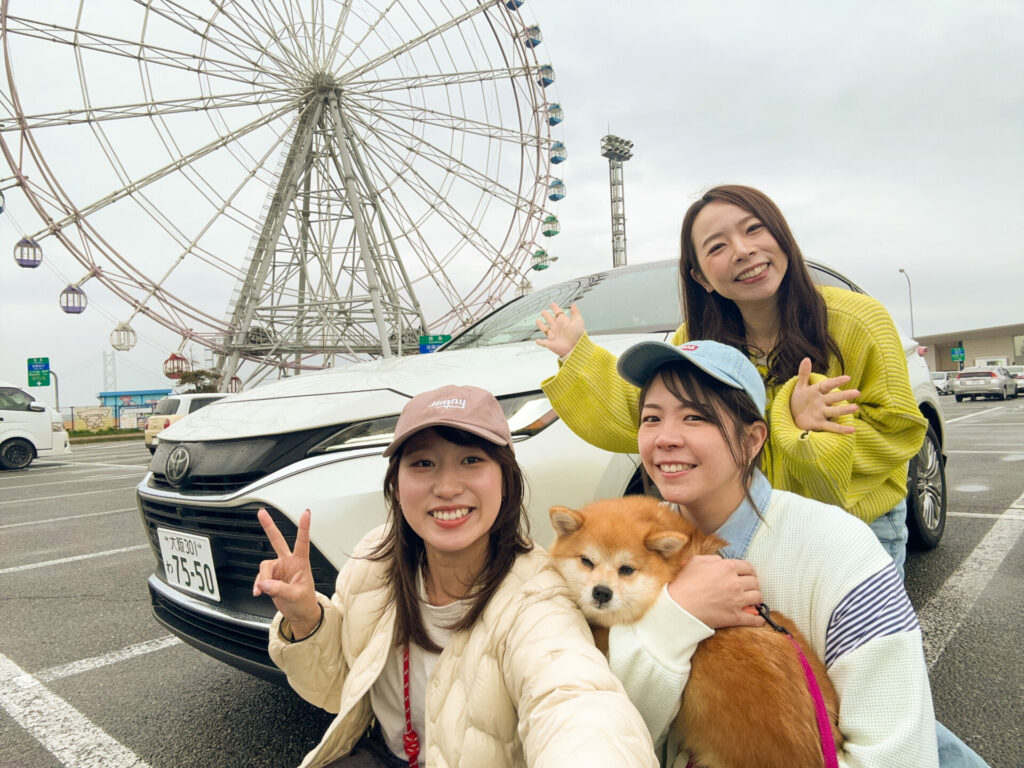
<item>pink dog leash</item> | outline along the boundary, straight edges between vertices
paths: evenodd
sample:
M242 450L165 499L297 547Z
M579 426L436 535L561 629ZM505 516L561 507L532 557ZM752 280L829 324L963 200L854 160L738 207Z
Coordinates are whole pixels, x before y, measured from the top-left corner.
M813 700L823 755L825 768L838 768L837 753L830 722L821 691L811 667L799 645L786 628L776 623L770 616L770 609L763 603L756 606L758 614L762 616L771 627L777 631L786 635L795 649L804 671L808 688Z
M789 631L771 618L770 609L763 603L756 606L748 606L745 610L751 613L757 612L774 630L783 634L789 639L795 650L804 670L806 682L814 704L816 718L824 761L825 768L838 768L838 759L830 722L821 691L813 671L802 650ZM687 763L687 768L699 768L690 757Z

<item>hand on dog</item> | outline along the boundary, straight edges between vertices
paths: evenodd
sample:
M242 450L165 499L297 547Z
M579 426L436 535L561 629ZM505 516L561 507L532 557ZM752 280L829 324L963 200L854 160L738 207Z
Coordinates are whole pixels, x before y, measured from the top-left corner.
M275 559L262 561L253 588L253 596L264 594L270 596L275 606L289 622L295 639L301 639L311 634L321 619L321 611L317 601L309 557L309 533L311 514L309 509L305 510L300 517L294 550L290 549L287 542L265 509L258 510L258 518L277 556Z
M691 558L668 586L669 595L686 611L712 629L736 626L761 626L766 622L760 616L744 610L747 606L760 604L763 600L756 575L752 566L746 560L724 559L716 555L699 555Z

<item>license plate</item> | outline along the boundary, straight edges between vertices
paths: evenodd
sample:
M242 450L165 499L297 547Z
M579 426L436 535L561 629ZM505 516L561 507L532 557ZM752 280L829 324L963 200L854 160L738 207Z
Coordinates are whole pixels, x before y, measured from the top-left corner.
M220 597L212 553L211 543L208 537L157 527L158 537L167 581L176 588L218 601Z

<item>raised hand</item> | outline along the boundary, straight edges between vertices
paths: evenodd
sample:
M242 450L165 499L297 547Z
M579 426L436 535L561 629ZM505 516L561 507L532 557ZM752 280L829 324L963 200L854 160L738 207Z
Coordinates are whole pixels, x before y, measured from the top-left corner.
M856 412L860 406L853 403L838 404L844 401L849 401L861 396L858 389L838 390L840 386L847 384L852 378L846 375L825 379L814 384L810 382L812 367L811 358L804 358L799 366L798 379L790 399L790 407L796 427L806 431L824 431L842 434L852 434L856 431L853 425L843 425L833 421L836 417Z
M545 334L545 338L535 340L537 344L549 349L561 358L570 353L585 332L585 325L582 317L575 303L571 304L568 314L555 303L551 302L550 310L542 310L540 318L536 320L536 324L540 331Z
M290 623L294 638L300 639L312 633L321 618L321 610L316 598L314 582L309 559L309 533L311 514L308 509L301 514L294 549L290 549L286 541L266 510L261 508L258 512L258 518L277 556L274 560L262 560L253 589L254 596L265 594L271 597L275 606Z
M696 618L712 629L735 626L760 626L765 623L763 618L747 610L748 606L760 604L763 600L758 581L752 565L744 560L724 559L716 555L693 556L668 585L668 592L675 602Z

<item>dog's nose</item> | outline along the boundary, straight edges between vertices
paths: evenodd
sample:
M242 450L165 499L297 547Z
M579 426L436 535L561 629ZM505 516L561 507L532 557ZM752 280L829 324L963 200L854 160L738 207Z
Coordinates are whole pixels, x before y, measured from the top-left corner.
M604 585L598 585L593 588L592 592L592 596L598 605L602 605L611 600L613 593L611 589Z

